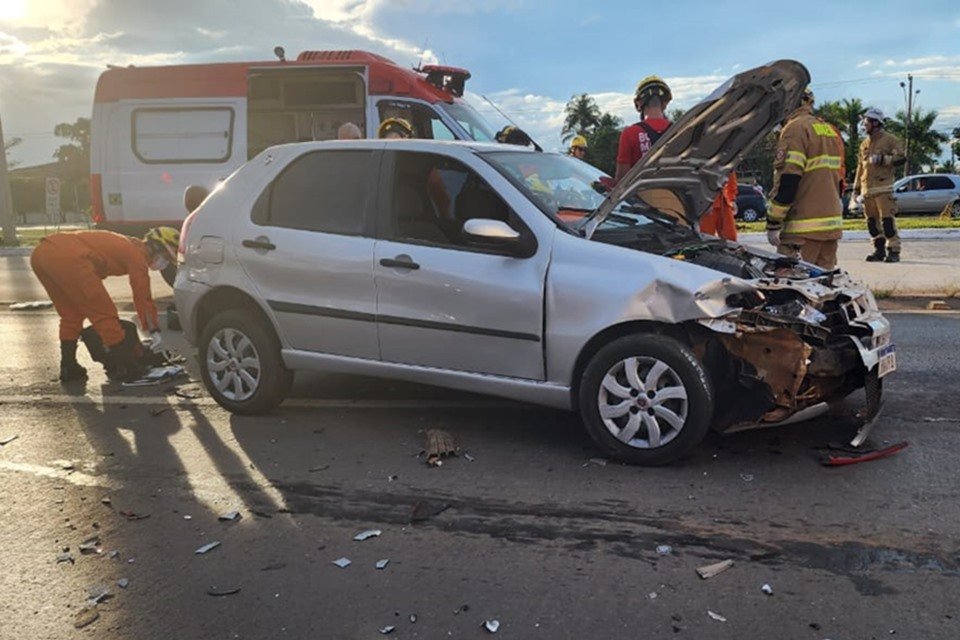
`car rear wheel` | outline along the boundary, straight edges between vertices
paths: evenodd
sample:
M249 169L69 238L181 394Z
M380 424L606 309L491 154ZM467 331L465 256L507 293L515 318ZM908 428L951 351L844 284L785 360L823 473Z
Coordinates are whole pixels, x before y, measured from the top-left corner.
M220 313L211 320L204 330L199 345L199 360L202 378L208 391L221 406L234 413L243 414L255 414L267 412L280 404L288 394L294 374L283 365L279 342L273 333L247 311L232 309Z
M760 217L758 210L752 207L748 207L741 211L741 217L743 221L748 222L753 222L757 221Z
M581 416L588 433L603 452L613 458L640 465L664 465L675 461L697 446L705 438L713 411L712 391L705 370L689 348L670 337L659 335L634 335L618 339L600 350L589 362L582 377L579 395Z
M960 219L960 199L956 200L958 201L953 202L950 209L952 219Z

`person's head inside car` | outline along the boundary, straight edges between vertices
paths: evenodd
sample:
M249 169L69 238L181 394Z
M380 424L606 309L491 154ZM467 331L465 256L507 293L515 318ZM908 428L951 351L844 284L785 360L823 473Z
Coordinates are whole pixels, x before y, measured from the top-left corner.
M383 139L407 139L415 137L413 128L408 120L401 118L388 118L382 122L378 130L378 138Z

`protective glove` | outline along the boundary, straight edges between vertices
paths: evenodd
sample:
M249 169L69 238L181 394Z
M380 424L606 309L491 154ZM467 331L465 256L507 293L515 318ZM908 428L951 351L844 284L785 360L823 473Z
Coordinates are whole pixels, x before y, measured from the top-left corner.
M767 240L770 245L777 247L780 245L780 233L781 233L779 229L767 229Z
M160 353L163 349L163 342L161 334L159 331L154 331L150 333L150 349L155 353Z

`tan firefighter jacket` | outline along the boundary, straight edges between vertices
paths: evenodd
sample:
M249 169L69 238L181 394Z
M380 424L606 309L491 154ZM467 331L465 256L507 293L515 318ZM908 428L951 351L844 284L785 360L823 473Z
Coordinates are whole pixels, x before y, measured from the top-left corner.
M865 197L892 192L895 179L895 168L903 164L905 157L903 144L898 137L882 129L876 137L868 135L862 142L859 149L857 170L854 187L854 192L861 191ZM876 165L871 159L878 161Z

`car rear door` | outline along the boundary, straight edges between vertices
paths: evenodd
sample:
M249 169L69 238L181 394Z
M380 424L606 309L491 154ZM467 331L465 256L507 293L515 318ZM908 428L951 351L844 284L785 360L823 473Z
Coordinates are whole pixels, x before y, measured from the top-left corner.
M939 213L948 204L953 202L956 198L956 187L953 181L950 177L942 175L937 175L928 177L925 191L926 195L925 206L925 211L933 213Z
M235 235L240 263L275 317L284 342L294 349L373 359L379 358L375 319L376 295L372 270L374 246L373 216L380 151L370 149L325 149L310 151L292 161L260 195L250 217L239 224Z
M534 235L496 189L515 189L499 174L478 158L471 166L442 154L399 151L385 153L374 269L377 289L377 323L383 361L536 380L544 380L543 339L543 294L550 247L537 243ZM473 245L462 235L462 224L469 218L492 218L505 221L522 234L518 249L512 252Z

